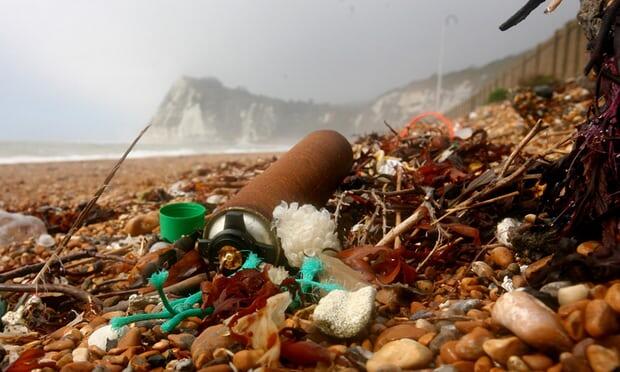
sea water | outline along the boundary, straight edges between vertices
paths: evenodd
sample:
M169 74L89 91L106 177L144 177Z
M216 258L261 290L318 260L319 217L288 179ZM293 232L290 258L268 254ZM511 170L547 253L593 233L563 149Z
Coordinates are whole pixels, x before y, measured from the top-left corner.
M49 162L76 161L111 159L119 159L130 144L119 143L69 143L47 142L0 142L0 164L36 163ZM190 144L159 145L153 144L138 144L127 158L136 158L178 156L209 154L235 154L281 152L288 150L291 146L290 144L235 144L209 143L201 144L194 143Z

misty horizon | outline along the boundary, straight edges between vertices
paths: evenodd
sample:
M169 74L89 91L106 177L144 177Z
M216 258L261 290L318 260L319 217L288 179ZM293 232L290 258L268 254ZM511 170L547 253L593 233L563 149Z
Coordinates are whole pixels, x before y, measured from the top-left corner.
M0 83L6 90L0 101L0 128L3 132L2 140L86 141L109 142L127 141L153 117L171 86L181 76L214 77L227 87L240 87L254 94L283 100L335 104L360 104L414 81L428 78L437 73L439 34L444 18L452 13L458 17L458 23L447 27L445 73L485 64L531 48L576 16L576 2L566 2L552 15L543 15L540 8L519 27L502 34L497 27L523 3L519 0L508 0L501 3L489 0L458 1L454 0L382 1L321 0L312 2L271 0L259 2L235 0L225 2L193 2L173 3L150 1L77 3L70 1L48 3L7 1L0 21Z

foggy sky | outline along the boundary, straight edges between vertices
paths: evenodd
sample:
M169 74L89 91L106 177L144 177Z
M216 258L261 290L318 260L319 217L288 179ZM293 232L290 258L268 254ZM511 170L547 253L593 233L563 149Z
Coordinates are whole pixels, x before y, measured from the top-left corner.
M577 13L578 1L568 0L552 15L542 15L542 7L521 25L505 33L498 31L498 25L514 12L526 0L313 0L107 1L55 1L0 0L0 140L120 141L129 139L152 117L171 84L182 75L198 77L214 76L230 87L243 86L252 92L282 98L337 103L367 101L387 90L436 73L440 25L448 14L455 14L460 21L447 29L446 71L482 64L527 49L545 39Z

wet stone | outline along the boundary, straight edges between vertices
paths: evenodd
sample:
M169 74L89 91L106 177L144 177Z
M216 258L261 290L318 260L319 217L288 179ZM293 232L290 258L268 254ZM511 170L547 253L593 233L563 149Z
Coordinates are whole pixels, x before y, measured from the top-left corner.
M514 337L510 337L499 339L490 339L485 341L482 346L484 352L497 362L504 365L507 363L509 357L513 355L523 355L527 351L527 347L519 338L512 336Z
M154 354L156 355L149 356L147 359L148 364L153 368L165 366L166 362L166 360L163 356L159 354Z
M579 285L570 286L559 289L557 296L560 306L567 305L588 298L589 291L589 287L584 284L577 284Z
M585 311L585 328L588 333L589 334L594 337L602 337L616 332L619 328L617 316L611 307L603 300L592 300L587 304Z
M611 349L606 348L599 345L590 345L586 350L587 358L590 366L594 372L603 372L612 371L620 367L620 360L619 356L617 352Z
M168 338L172 343L174 346L184 350L189 350L191 347L196 337L192 335L187 333L183 333L181 334L177 334L169 335Z
M421 337L427 333L427 331L419 328L412 324L401 324L389 328L385 330L376 338L374 350L376 351L379 350L382 346L391 341L406 338L417 340Z
M491 332L481 327L477 327L460 339L455 346L455 351L460 359L469 360L475 360L484 355L482 344L493 336Z
M466 300L459 300L452 304L449 308L449 312L454 315L464 315L469 311L473 309L479 309L482 305L482 301L475 299L468 299Z
M572 348L572 341L565 331L557 315L542 303L532 296L524 292L515 291L504 294L500 297L495 304L492 311L492 316L493 320L511 331L521 339L527 343L533 346L545 349L553 349L566 350Z
M442 345L446 342L458 339L460 335L460 333L454 325L446 325L441 327L440 331L434 339L430 343L429 347L433 353L438 353Z
M74 347L74 343L72 340L68 339L62 339L60 340L54 341L45 346L44 345L44 350L47 351L59 351L68 349L72 349Z
M427 367L431 362L433 358L433 353L427 348L414 340L408 339L400 339L402 340L392 341L385 345L369 359L366 365L368 372L375 372L385 370L385 366L394 365L401 369L415 369Z

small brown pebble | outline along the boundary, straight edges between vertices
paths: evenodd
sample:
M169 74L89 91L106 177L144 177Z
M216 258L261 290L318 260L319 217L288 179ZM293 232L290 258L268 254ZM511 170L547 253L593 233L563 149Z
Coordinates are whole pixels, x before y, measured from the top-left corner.
M520 358L533 370L546 370L554 365L554 361L550 358L543 354L532 354L528 355L524 355Z
M572 312L569 316L562 320L564 328L568 334L573 340L578 341L582 339L585 335L584 322L584 317L582 311L577 310Z
M466 316L472 318L481 320L486 319L490 317L490 314L487 312L480 310L476 309L472 309L467 312Z
M94 345L92 345L88 347L89 353L98 359L102 358L106 353L105 351L101 349Z
M378 290L375 296L375 300L381 304L386 305L389 307L398 307L399 303L398 293L397 293L396 289L388 288L385 288Z
M593 300L587 305L585 313L585 329L592 337L602 337L616 332L619 327L615 312L613 310L604 300L596 299L598 300Z
M460 360L462 361L457 361L452 364L452 366L456 371L461 372L474 372L475 365L474 362L470 361L464 361Z
M168 340L170 340L174 346L184 350L189 350L191 347L196 337L192 335L187 333L182 333L180 334L172 334L168 336Z
M129 329L126 334L122 336L118 342L117 347L122 350L132 347L141 345L140 341L141 337L141 330L136 327Z
M413 301L415 302L411 302L410 307L410 313L413 314L417 312L418 311L425 309L425 307L422 303Z
M232 370L228 364L216 364L218 365L214 365L200 369L198 372L231 372Z
M159 213L155 211L147 214L139 215L132 218L128 221L125 227L125 232L131 236L134 236L146 234L152 232L155 228L159 226Z
M527 284L527 283L524 277L520 275L514 275L512 278L512 280L514 288L521 288L526 286Z
M168 348L170 344L170 341L164 339L155 343L152 347L153 349L158 351L162 351Z
M121 311L112 311L102 315L103 318L108 321L112 319L112 318L125 316L125 312Z
M382 346L391 341L406 338L417 340L428 332L423 329L421 329L410 323L404 323L389 328L384 331L379 335L375 341L374 349L375 351L379 350Z
M434 285L432 281L428 280L417 280L415 284L416 288L421 291L425 293L430 293L433 291Z
M455 354L461 359L474 361L484 355L483 343L493 337L492 333L481 327L475 327L472 331L461 338L455 346Z
M596 241L587 241L578 245L577 250L576 248L577 253L583 256L588 256L592 254L598 250L602 246L600 242Z
M519 356L525 354L527 351L527 347L519 338L512 336L514 337L510 337L499 339L490 339L485 341L482 346L484 352L497 362L504 365L507 363L509 357L515 355Z
M487 356L482 356L475 362L474 367L474 372L489 372L493 367L493 363L491 359Z
M507 268L514 260L514 257L512 252L509 248L502 246L494 248L490 252L490 258L493 263L499 267L503 269Z
M620 313L620 283L615 283L608 289L604 297L606 302L615 312Z
M44 350L47 351L58 351L75 348L73 347L75 346L74 341L66 338L60 340L54 341L44 346Z
M484 321L480 320L471 320L467 321L458 321L454 322L455 327L461 332L463 333L467 333L471 332L474 328L478 327L482 327L485 325Z
M557 312L560 317L566 317L572 313L573 312L577 310L582 311L580 312L585 313L585 309L590 301L590 300L585 299L585 300L578 301L574 303L566 305L560 307Z
M329 351L334 354L338 355L342 355L346 353L347 349L348 349L346 345L343 345L338 344L334 345L330 345L328 348Z
M520 372L528 372L531 370L530 369L527 365L519 356L514 355L509 357L506 365L509 371Z
M592 299L604 299L607 292L607 287L603 285L599 284L591 288L589 294Z
M612 371L620 367L620 358L617 352L611 349L606 348L598 345L590 345L586 350L586 354L590 366L594 372L607 372Z
M94 365L92 363L88 362L75 362L64 365L60 371L63 372L89 372L93 370L94 369Z
M560 362L562 365L562 371L568 371L587 372L591 371L588 362L585 358L577 357L567 352L565 352L560 355Z
M130 361L130 365L133 371L138 372L146 372L150 370L150 365L146 359L142 357L138 356L134 356Z
M160 353L156 350L149 350L139 354L137 354L141 357L147 359L151 356L159 354Z
M362 343L361 345L364 349L369 351L373 351L372 343L369 339L365 339Z
M429 332L418 339L418 342L425 346L428 346L433 339L437 334L436 332Z
M242 371L246 371L258 365L258 361L264 353L262 350L242 350L236 353L235 353L232 359L232 363L236 366L235 367Z
M549 255L539 260L534 262L528 266L524 273L525 278L528 282L532 282L536 280L541 274L544 274L544 270L549 266L549 264L553 257L553 255Z
M68 353L64 355L56 362L57 367L62 367L73 362L71 353Z
M103 360L110 362L112 364L126 366L129 361L129 359L124 355L107 355L105 356L104 356Z
M459 360L459 358L457 354L456 353L455 349L457 342L458 341L448 341L441 346L440 351L440 356L442 361L447 364L451 364Z
M586 348L595 343L595 340L591 338L586 338L575 344L572 350L572 354L578 357L586 358Z
M128 360L130 360L136 355L140 354L144 349L142 346L136 346L134 347L130 347L125 350L121 355L122 355L128 358Z
M191 347L191 352L192 358L196 367L199 368L213 359L213 351L219 348L227 348L234 344L234 340L229 336L230 334L229 328L222 324L218 324L207 328L197 337Z

